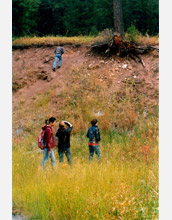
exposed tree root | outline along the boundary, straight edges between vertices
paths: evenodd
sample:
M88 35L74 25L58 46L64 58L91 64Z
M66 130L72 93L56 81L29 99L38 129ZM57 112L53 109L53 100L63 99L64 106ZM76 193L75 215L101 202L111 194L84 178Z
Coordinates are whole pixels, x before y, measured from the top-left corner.
M143 60L140 56L143 54L149 53L150 51L155 50L159 50L159 48L152 46L139 46L137 45L133 42L129 42L121 40L120 39L118 35L115 35L113 39L110 41L102 42L98 42L91 45L91 52L97 53L102 55L105 56L109 56L116 55L122 57L129 56L129 57L137 62L140 62L143 66L144 67L146 66L144 61Z

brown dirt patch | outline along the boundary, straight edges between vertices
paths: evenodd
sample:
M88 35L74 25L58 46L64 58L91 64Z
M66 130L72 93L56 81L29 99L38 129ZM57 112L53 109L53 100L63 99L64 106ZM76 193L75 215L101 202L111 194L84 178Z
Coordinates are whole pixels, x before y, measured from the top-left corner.
M159 82L159 52L154 51L146 55L141 55L146 65L145 69L141 63L137 63L129 58L121 58L117 57L111 58L104 58L92 55L88 53L89 48L82 46L76 49L71 45L65 47L65 53L63 56L62 67L54 72L52 70L52 66L54 59L54 51L55 47L39 48L32 48L20 50L13 50L13 85L14 89L13 94L13 111L21 99L23 99L29 103L29 100L34 96L49 89L54 84L58 85L56 89L56 93L60 93L63 89L66 86L70 83L76 83L71 80L72 67L83 67L83 75L86 70L89 78L94 71L97 79L97 83L103 83L109 85L107 93L111 94L115 91L120 91L127 83L132 84L138 88L138 92L146 94L152 102L158 102Z

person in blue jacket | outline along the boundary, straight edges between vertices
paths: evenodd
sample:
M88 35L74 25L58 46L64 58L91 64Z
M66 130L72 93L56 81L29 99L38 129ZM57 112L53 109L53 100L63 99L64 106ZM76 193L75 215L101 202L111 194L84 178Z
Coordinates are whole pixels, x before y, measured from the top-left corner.
M101 140L100 136L100 132L98 127L97 125L97 121L98 123L97 119L93 119L91 122L91 124L92 126L88 129L86 137L87 136L89 139L89 144L88 142L89 150L89 161L92 161L93 159L94 151L97 156L97 159L100 160L100 154L99 141Z

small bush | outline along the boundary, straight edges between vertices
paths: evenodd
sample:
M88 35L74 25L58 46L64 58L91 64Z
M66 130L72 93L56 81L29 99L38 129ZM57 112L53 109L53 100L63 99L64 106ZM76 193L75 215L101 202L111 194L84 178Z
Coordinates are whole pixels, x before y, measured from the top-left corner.
M133 25L132 25L127 29L126 34L126 36L127 40L131 41L135 41L139 35L140 34L137 28Z
M93 26L91 29L90 34L92 36L97 36L98 35L98 31L96 27L97 26Z

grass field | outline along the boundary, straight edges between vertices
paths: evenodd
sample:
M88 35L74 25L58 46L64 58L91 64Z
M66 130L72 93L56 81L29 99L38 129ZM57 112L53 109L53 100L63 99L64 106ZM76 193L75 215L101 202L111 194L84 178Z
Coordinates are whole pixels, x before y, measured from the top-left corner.
M109 74L105 82L98 81L96 75L96 70L91 72L91 77L87 77L89 72L83 65L79 67L71 67L71 72L69 80L71 83L64 87L63 91L59 93L55 93L55 89L59 85L53 84L48 90L41 94L35 94L29 102L22 98L13 112L13 130L14 132L21 121L24 132L21 136L13 135L12 164L12 184L13 212L23 214L27 220L138 220L157 220L159 215L159 175L158 102L149 105L149 97L136 91L135 87L129 85L122 88L119 93L112 92L108 93L108 88L112 83L112 79ZM49 161L48 161L45 172L40 165L43 158L43 153L39 152L36 144L37 136L46 118L52 116L70 121L74 127L71 137L71 149L73 164L72 169L65 160L64 164L59 164L57 149L55 149L56 162L56 166L53 170ZM87 130L90 125L90 120L97 116L101 134L100 150L101 148L101 160L100 164L95 156L93 162L89 165L88 156L88 141L85 135ZM15 44L30 44L42 40L37 38L30 39L24 38L12 42ZM98 112L103 112L103 115L94 116ZM146 107L146 116L144 116L144 109Z
M13 170L12 180L13 206L14 212L20 212L28 219L51 220L89 220L93 219L102 220L123 219L121 220L143 219L147 220L158 219L159 196L158 192L159 188L159 179L158 174L159 170L158 149L158 125L157 118L149 118L139 122L129 131L115 131L108 127L100 118L101 138L100 146L102 159L99 164L95 155L92 164L89 164L87 139L85 135L87 124L84 124L84 118L81 125L82 132L78 132L77 126L74 130L71 137L71 149L73 164L73 169L68 165L66 159L64 164L60 165L58 161L58 156L57 149L55 149L56 163L55 169L52 168L49 160L44 173L40 165L43 158L43 153L39 153L36 144L36 136L38 133L38 126L28 121L27 128L27 135L19 137L13 136L12 164Z
M45 172L40 165L43 158L43 154L38 152L36 146L30 146L34 141L35 136L30 136L23 139L19 138L13 140L13 184L13 209L21 211L28 219L55 220L67 220L71 219L82 220L100 219L104 220L111 219L151 219L158 219L158 148L157 141L150 137L149 141L149 145L145 145L142 136L140 139L138 134L132 135L132 138L125 134L120 134L110 131L102 134L102 141L100 145L102 158L100 163L95 156L93 162L89 165L88 158L88 152L87 141L84 134L72 135L71 148L73 163L73 169L68 165L66 161L62 164L59 164L57 151L55 148L56 162L56 166L53 170L49 160Z

